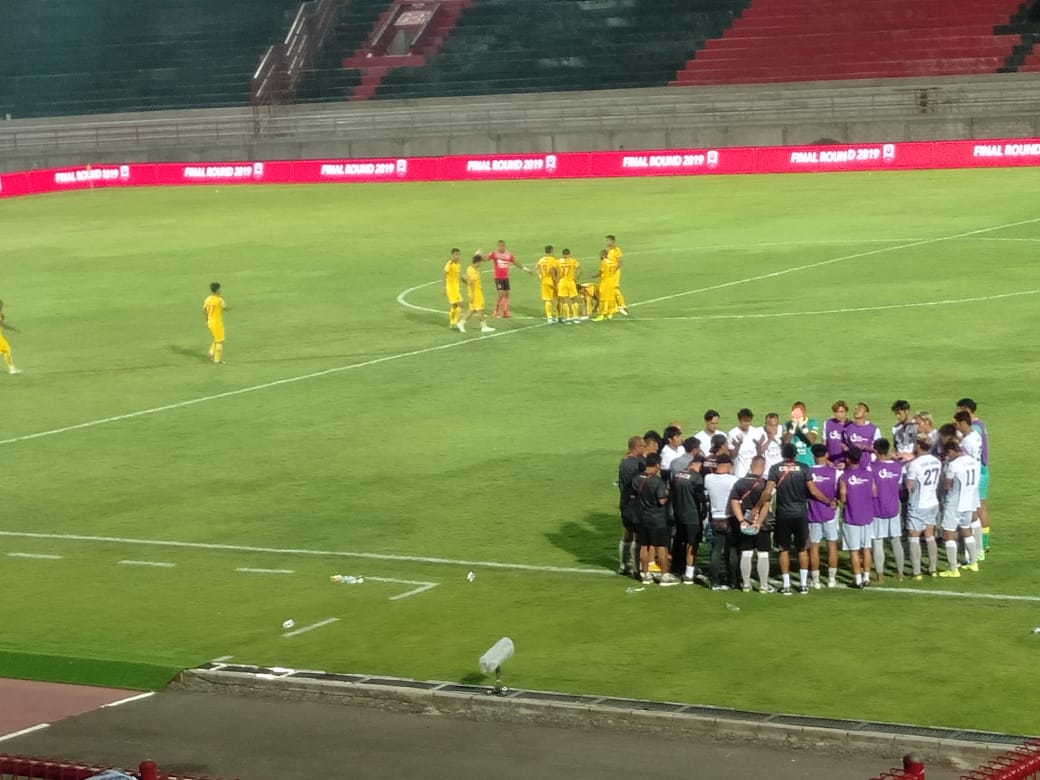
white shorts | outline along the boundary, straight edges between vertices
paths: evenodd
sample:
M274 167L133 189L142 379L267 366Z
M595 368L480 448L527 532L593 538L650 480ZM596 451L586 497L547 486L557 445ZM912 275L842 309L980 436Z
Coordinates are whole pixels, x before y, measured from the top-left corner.
M866 549L870 549L872 545L872 525L857 526L846 523L842 527L843 537L843 549L853 551Z
M908 508L907 515L907 530L919 533L923 532L927 526L935 526L938 515L938 504L934 506L925 508Z
M879 518L875 517L872 524L872 539L900 538L902 534L901 519L899 515L888 518Z
M823 522L809 522L809 538L811 544L819 544L825 539L829 542L836 542L839 537L839 533L838 520L836 518Z
M942 527L943 531L951 532L960 528L971 529L973 511L960 512L947 509L944 511L942 519Z

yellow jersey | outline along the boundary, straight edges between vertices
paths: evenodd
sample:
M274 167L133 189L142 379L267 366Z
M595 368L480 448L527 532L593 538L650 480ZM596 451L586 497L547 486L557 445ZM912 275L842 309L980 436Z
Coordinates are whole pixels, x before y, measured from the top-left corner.
M581 269L581 265L576 257L565 257L560 259L560 281L564 280L573 281L578 278L578 273Z
M471 265L467 267L465 275L467 286L468 297L472 301L478 299L482 300L482 293L480 273L475 266Z
M458 290L460 284L461 266L457 261L448 260L444 266L445 282L446 286L450 289Z
M613 272L616 277L619 276L623 254L619 246L614 246L608 250L608 259L613 263Z
M604 285L613 284L618 270L616 263L612 260L608 253L608 257L601 259L599 268L600 278L600 283L601 287Z
M558 271L560 263L558 259L550 255L546 255L539 259L536 264L536 268L539 278L543 280L553 278L554 272Z
M212 327L222 325L222 315L227 306L221 295L211 294L204 301L204 309L207 319L207 324Z

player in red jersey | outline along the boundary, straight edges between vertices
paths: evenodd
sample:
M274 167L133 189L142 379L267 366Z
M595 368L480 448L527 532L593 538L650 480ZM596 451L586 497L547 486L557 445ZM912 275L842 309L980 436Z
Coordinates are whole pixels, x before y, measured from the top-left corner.
M530 274L530 269L520 264L515 257L506 247L505 241L499 240L496 245L496 249L488 254L488 259L492 261L495 286L497 293L496 304L493 317L510 318L509 307L510 285L509 277L510 265L514 265Z

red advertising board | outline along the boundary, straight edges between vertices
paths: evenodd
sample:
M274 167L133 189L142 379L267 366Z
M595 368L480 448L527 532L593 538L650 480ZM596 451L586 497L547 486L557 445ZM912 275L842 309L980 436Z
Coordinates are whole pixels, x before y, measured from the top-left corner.
M283 184L287 183L449 181L734 174L965 168L984 167L1040 166L1040 139L997 139L987 140L883 143L815 146L758 147L646 151L605 151L595 152L405 158L107 164L11 173L0 176L0 197L90 188L160 185L237 184Z

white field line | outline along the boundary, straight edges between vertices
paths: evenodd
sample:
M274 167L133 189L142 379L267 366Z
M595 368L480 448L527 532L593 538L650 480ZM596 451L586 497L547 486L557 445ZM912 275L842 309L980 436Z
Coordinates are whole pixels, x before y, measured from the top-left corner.
M857 313L951 305L999 300L1008 298L1039 294L1040 289L1030 289L1013 292L957 299L949 299L874 306L840 308L824 310L792 311L765 313L726 314L679 316L641 316L639 321L697 321L743 319L765 319Z
M100 708L112 708L126 704L146 699L155 695L155 691L151 691L131 696L104 705Z
M0 742L6 741L38 731L49 727L50 723L41 723L34 726L26 728L0 736Z
M595 575L599 576L610 575L616 576L611 570L579 567L545 566L528 564L487 561L458 560L434 557L363 552L304 549L300 548L281 548L215 543L191 542L167 540L151 540L130 538L30 532L0 531L0 537L47 539L61 541L115 543L131 545L238 552L256 552L283 555L297 555L323 557L339 557L398 562L453 565L458 566L551 573Z
M939 590L920 590L902 587L872 586L864 590L868 592L945 597L1002 601L1040 602L1040 596L1001 594Z
M233 655L224 655L219 657L212 660L211 663L225 663L233 659Z
M0 440L0 445L12 444L173 410L211 401L312 379L401 359L453 348L463 345L516 333L546 324L535 323L490 334L382 357L224 392L76 424ZM869 251L835 258L702 288L682 292L630 304L637 306L738 285L858 258L982 234L1040 221L1039 217L1027 220L988 227L947 236L906 242ZM406 292L397 297L402 300ZM428 282L418 287L432 284Z
M396 299L399 304L407 308L419 311L443 315L447 313L444 309L436 309L414 304L408 301L406 297L413 292L420 289L437 284L442 283L441 279L423 283L406 289L399 294ZM541 319L527 315L512 315L510 319L536 320L534 319Z
M393 578L379 577L366 577L367 580L371 580L377 582L403 584L420 586L403 593L390 597L389 600L399 600L422 593L435 587L440 583L434 582L409 580Z
M63 556L60 555L48 554L22 553L18 552L10 552L5 554L9 557L39 560L60 560Z
M120 560L118 565L138 566L162 568L174 568L177 564L170 562L147 561L139 560L128 560Z
M234 569L236 572L266 574L274 574L287 575L295 573L294 570L286 569L275 569L259 568L242 567Z
M431 347L394 354L302 375L295 376L224 392L76 424L0 440L0 445L5 445L42 438L110 423L133 419L187 407L207 402L294 383L411 357L454 348L467 344L505 336L534 327L541 327L546 323L536 323L509 330L502 330L495 333L454 341Z
M881 254L964 238L1013 227L1040 222L1040 217L934 238L917 240L841 256L820 261L791 267L780 270L691 290L671 294L629 304L631 306L641 306L695 294L742 285L751 282L774 278L806 270L814 269L846 261L874 256Z
M339 618L333 617L294 630L283 633L282 637L293 637L334 623L339 621Z

